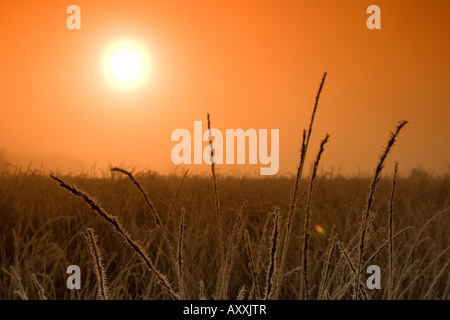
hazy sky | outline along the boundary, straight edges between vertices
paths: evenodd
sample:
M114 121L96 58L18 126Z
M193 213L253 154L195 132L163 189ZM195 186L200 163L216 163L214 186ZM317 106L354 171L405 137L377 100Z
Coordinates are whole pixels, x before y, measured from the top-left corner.
M157 1L37 1L1 0L0 5L0 109L0 148L37 162L47 161L47 165L64 168L66 160L73 163L83 162L86 168L97 162L98 166L113 164L170 172L176 167L171 160L171 150L177 144L171 140L171 132L183 127L193 133L195 120L201 120L206 131L206 113L210 112L213 126L225 133L225 129L280 129L280 174L294 172L298 161L301 131L308 124L316 93L324 71L328 72L312 136L309 162L326 132L331 136L323 157L323 169L333 168L344 173L371 172L389 135L399 120L409 120L409 124L401 134L390 159L399 161L402 171L419 166L439 172L447 171L450 163L450 92L449 88L450 70L450 1L357 1L353 0L289 1L257 0ZM127 91L119 90L108 82L102 69L105 50L120 39L132 39L147 50L152 66L148 79L138 88ZM381 30L368 30L366 9L371 3L381 7ZM76 3L81 9L81 30L68 30L66 7ZM254 172L262 166L218 165L219 172ZM208 166L184 166L193 170ZM49 158L62 160L51 163Z

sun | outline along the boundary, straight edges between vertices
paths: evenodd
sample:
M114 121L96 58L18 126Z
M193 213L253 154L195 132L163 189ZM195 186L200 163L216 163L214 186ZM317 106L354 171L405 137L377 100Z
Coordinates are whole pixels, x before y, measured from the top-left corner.
M112 70L115 76L122 80L131 80L137 77L141 70L142 64L140 57L134 52L129 50L121 50L114 55L111 61Z
M107 48L102 58L102 66L103 72L107 81L116 88L122 90L128 90L135 89L142 86L146 82L151 70L151 62L146 48L135 40L126 40L121 40L114 43Z

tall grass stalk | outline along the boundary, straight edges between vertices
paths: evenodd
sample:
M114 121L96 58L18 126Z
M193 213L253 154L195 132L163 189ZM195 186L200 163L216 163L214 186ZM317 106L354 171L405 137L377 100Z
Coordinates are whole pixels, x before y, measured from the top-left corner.
M445 271L449 268L450 264L450 259L448 259L446 263L441 269L439 273L435 276L429 288L424 297L425 300L427 300L434 297L431 296L433 291L432 291L435 286L440 278L444 275ZM442 298L445 299L445 296Z
M447 253L450 249L450 247L448 247L441 252L426 266L420 269L421 270L417 274L413 279L413 280L408 282L406 286L397 297L399 299L405 299L404 296L413 285L422 277L424 273L442 259L442 257L445 257ZM448 257L446 257L446 262L447 264L449 260ZM448 268L445 264L444 269Z
M410 262L413 254L420 244L422 236L425 231L432 223L434 221L441 216L445 214L450 213L450 207L440 211L433 215L422 227L418 233L413 243L403 264L402 269L399 280L398 280L393 293L394 298L398 298L397 293L400 289L400 287L404 280L408 272L404 272L410 267Z
M210 152L211 164L211 168L213 179L213 185L215 205L215 209L217 221L218 233L218 238L221 264L220 265L220 271L219 276L220 280L217 287L218 291L216 294L219 299L226 299L226 288L225 290L226 282L226 271L225 267L226 263L224 239L222 221L220 209L219 194L218 195L217 180L215 170L214 150L213 145L211 132L211 128L210 113L207 114L207 119L209 135Z
M278 296L279 294L284 276L284 272L288 250L291 237L291 232L296 208L298 204L298 196L302 174L310 139L320 96L323 88L327 73L325 72L322 78L315 100L315 102L310 121L308 131L303 130L302 137L302 141L300 151L300 158L293 190L291 196L291 200L286 221L286 224L284 228L284 236L282 242L282 249L280 265L279 280L279 286L277 294Z
M179 272L178 273L178 277L180 296L181 299L186 299L186 297L183 279L183 246L185 223L185 211L184 206L181 211L180 221L179 226L179 234L178 239L177 254L178 268Z
M86 193L73 186L71 186L55 175L51 174L51 178L56 181L63 188L67 190L74 195L80 198L93 210L101 217L110 224L117 233L122 236L125 241L132 249L145 263L149 269L156 277L161 288L172 298L178 300L179 296L172 288L170 283L165 275L156 268L152 260L145 252L138 243L133 240L126 229L122 226L117 217L112 215L107 212L94 200Z
M359 285L361 273L362 262L365 250L367 229L369 216L372 208L375 194L376 188L380 179L382 170L386 159L395 142L398 135L402 129L408 122L406 121L400 121L396 129L391 135L386 147L381 155L369 190L366 208L363 212L361 229L359 245L359 250L357 260L357 266L355 279L354 284L355 292L354 297L355 301L359 299L359 291L360 293Z
M98 296L103 300L109 300L109 296L107 282L106 272L104 266L103 258L98 244L98 238L92 228L86 228L83 235L87 244L91 260L93 264L93 269L97 280Z
M333 226L328 241L328 243L322 270L319 287L318 290L318 298L319 300L323 300L325 295L325 289L330 272L333 255L335 251L336 245L337 235L335 226Z
M249 293L249 299L260 299L260 293L258 277L258 272L257 272L255 259L251 248L250 236L248 230L245 230L244 234L244 238L249 262L248 264L252 279L252 285L251 289Z
M304 225L303 235L303 254L302 258L303 274L303 289L305 299L309 299L308 267L308 252L309 248L308 243L310 237L310 233L309 228L311 217L311 210L313 191L315 181L320 160L324 150L325 145L329 139L329 135L327 134L320 144L320 148L313 166L313 170L310 183L308 197L306 207L306 213Z
M179 185L172 201L171 206L168 212L166 224L165 223L165 228L167 231L168 224L170 221L171 216L174 210L178 197L182 187L189 172L189 170L190 169L186 170L181 181Z
M12 265L9 267L10 273L10 274L15 283L17 290L16 288L15 294L17 294L20 298L22 300L29 300L28 296L25 289L22 284L22 280L19 274L13 266Z
M241 207L239 211L231 234L228 247L226 254L225 264L224 268L225 272L225 281L223 285L223 296L226 297L228 296L228 288L231 278L232 269L234 264L239 247L240 241L242 239L242 235L245 226L245 222L243 218L243 214L247 205L247 200Z
M390 198L389 209L389 216L388 220L389 230L389 276L388 285L389 283L388 295L388 300L392 299L393 285L393 278L394 268L393 264L394 260L394 243L393 239L394 225L394 210L393 210L395 194L396 180L398 169L398 163L395 163L391 194Z
M277 263L277 259L279 242L279 227L280 213L278 208L275 208L275 211L273 215L273 229L271 237L269 252L269 260L266 273L266 284L265 289L264 300L273 299L273 292L275 288L276 280L274 276L279 271Z
M39 299L40 300L47 300L47 298L45 294L45 291L43 287L39 282L37 279L36 275L33 272L32 276L32 280L35 286Z
M167 233L166 228L163 224L159 215L154 205L140 184L134 177L132 173L124 169L116 167L109 169L113 172L118 172L126 175L130 179L140 192L146 204L153 216L155 223L161 234L164 242L169 251L169 255L171 258L172 265L174 268L177 274L179 274L178 266L177 261L174 250L169 240ZM159 251L157 255L159 257Z

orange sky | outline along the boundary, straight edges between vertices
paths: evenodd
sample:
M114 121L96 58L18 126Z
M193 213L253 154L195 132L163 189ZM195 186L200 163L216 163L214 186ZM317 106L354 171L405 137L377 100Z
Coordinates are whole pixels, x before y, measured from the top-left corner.
M411 122L402 134L390 159L399 161L404 171L419 166L439 172L447 172L450 161L450 92L449 88L450 70L450 1L357 1L353 0L287 1L250 0L228 1L133 1L43 1L1 0L0 5L0 86L0 146L10 154L34 161L38 168L42 160L47 169L89 168L96 162L99 167L111 164L170 172L176 167L171 160L171 150L176 143L170 140L172 130L185 127L192 132L194 120L202 120L206 131L206 113L211 112L213 127L220 129L280 129L280 174L294 172L298 161L301 131L308 124L317 89L324 71L328 73L310 145L310 158L317 153L319 142L327 132L331 135L323 157L323 168L328 171L333 167L343 173L371 172L391 130L403 119ZM123 38L136 39L147 49L153 63L151 75L142 87L128 92L117 90L106 81L101 69L102 53L112 42ZM381 30L368 30L366 9L371 3L381 7ZM68 30L66 7L76 3L81 9L81 30ZM256 172L262 165L248 166L218 165L219 172ZM208 168L192 164L189 169Z

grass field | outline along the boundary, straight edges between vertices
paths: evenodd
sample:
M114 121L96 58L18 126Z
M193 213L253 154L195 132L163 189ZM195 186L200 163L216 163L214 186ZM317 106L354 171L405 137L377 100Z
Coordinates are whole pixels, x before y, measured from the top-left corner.
M273 288L268 299L305 299L302 262L306 196L301 197L295 212L284 269L280 271L286 222L295 178L217 178L226 260L221 260L212 178L208 176L187 176L175 201L175 196L183 176L163 176L150 172L135 174L135 178L146 192L160 218L173 251L177 257L179 242L179 223L182 210L186 213L182 241L181 280L151 211L139 191L127 176L113 171L109 177L97 178L82 176L62 178L84 190L98 201L107 212L118 217L133 239L141 245L158 271L166 277L174 292L179 293L181 284L183 298L198 299L266 298L268 285ZM0 179L0 215L1 299L39 298L39 291L48 299L100 299L94 267L84 236L86 226L95 230L103 259L109 299L166 299L171 298L161 287L157 277L122 237L81 200L61 188L48 176L30 172L3 175ZM414 170L409 176L397 178L393 211L393 235L410 226L393 240L392 261L393 265L392 290L389 285L389 213L392 178L387 177L379 183L372 212L373 216L362 264L375 264L381 267L381 290L361 289L361 298L376 299L450 299L450 293L448 211L441 211L450 207L450 174L433 177L424 171ZM354 278L350 265L356 268L361 215L366 205L371 178L333 176L324 174L317 176L310 212L307 279L309 284L308 299L351 299L354 294ZM68 290L66 286L66 268L72 264L80 266L82 273L82 290ZM274 256L273 251L275 206L279 210L278 231ZM304 179L299 191L308 189L308 179ZM240 215L242 219L236 223L236 219L245 200L247 204ZM361 283L365 283L368 276L362 267ZM321 225L326 233L316 231L315 225ZM221 270L225 263L226 270L224 278ZM268 280L270 268L274 271ZM349 262L341 250L347 253Z
M213 162L210 176L190 175L161 175L151 172L132 173L121 168L113 168L101 177L48 175L30 171L4 172L0 177L0 266L0 299L450 299L450 237L447 231L450 226L450 172L438 176L416 169L405 175L397 176L397 163L390 178L382 175L386 159L406 121L401 121L391 135L376 165L373 177L344 177L320 172L319 165L329 135L323 139L308 178L303 170L319 98L326 77L325 73L318 91L308 130L304 130L297 174L292 177L276 177L256 178L217 176ZM81 290L69 290L66 285L67 267L78 265L81 271ZM378 272L368 274L372 266L379 266Z

